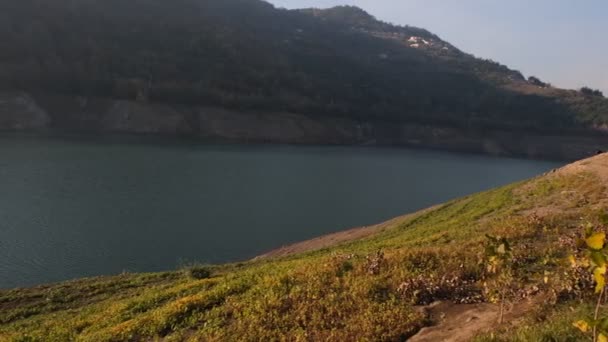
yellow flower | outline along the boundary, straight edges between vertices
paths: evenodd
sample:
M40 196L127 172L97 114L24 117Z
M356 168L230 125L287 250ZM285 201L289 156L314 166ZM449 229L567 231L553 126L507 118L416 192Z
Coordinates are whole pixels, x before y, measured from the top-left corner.
M585 240L588 247L594 250L599 250L603 248L605 241L606 236L605 233L595 233L589 237Z
M568 258L572 267L576 267L577 264L576 259L573 255L570 255Z
M587 322L583 320L580 320L573 323L573 326L577 328L584 333L585 333L590 330L588 329L590 328L588 323Z

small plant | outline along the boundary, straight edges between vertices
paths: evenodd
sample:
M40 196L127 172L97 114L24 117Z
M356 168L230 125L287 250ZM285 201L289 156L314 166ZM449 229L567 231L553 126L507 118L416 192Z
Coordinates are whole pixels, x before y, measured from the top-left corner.
M573 256L569 257L573 267L580 265L586 266L593 277L595 284L595 293L597 296L597 300L594 312L592 318L577 321L572 324L584 333L591 333L593 337L593 341L608 342L608 316L606 313L600 314L600 310L602 302L606 289L606 271L608 260L608 249L606 243L606 234L602 231L595 231L592 224L588 224L585 231L585 239L581 241L580 245L584 248L584 255L579 261Z
M494 290L489 289L486 282L485 286L490 296L491 301L498 302L500 306L499 313L499 323L503 323L504 311L504 307L513 277L512 272L512 257L510 244L506 238L502 237L495 237L490 235L486 235L487 240L485 245L484 260L486 266L487 274L496 275Z
M197 280L210 278L212 274L212 269L208 266L190 266L185 269L185 272L187 276L193 279Z
M377 275L381 273L382 268L386 267L387 263L386 258L385 260L384 253L380 250L379 250L373 255L368 255L366 258L366 265L367 273L371 274L372 275Z
M350 272L354 269L353 261L355 258L355 254L338 254L331 257L331 264L335 271L335 275L338 277L342 277L346 274Z
M441 267L442 261L440 254L435 251L428 251L424 250L410 253L406 256L402 262L404 268L411 272L424 272L430 270L437 269Z

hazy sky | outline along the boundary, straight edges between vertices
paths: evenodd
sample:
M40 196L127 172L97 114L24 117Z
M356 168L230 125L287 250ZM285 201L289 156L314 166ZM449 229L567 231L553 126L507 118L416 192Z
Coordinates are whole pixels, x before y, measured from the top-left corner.
M463 50L480 57L493 59L521 71L526 76L535 75L545 81L564 88L579 88L584 85L599 88L608 96L608 0L602 0L377 0L266 0L278 7L292 8L313 7L321 8L347 4L361 7L381 20L402 25L406 24L425 28Z

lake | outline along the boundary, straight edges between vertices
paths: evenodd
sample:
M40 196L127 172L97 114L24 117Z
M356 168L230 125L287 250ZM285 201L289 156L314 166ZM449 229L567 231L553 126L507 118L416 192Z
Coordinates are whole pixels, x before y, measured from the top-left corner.
M90 139L65 139L0 135L0 288L27 286L88 276L116 274L124 271L139 272L168 270L192 262L213 263L244 260L289 243L353 227L373 224L454 198L534 176L559 166L556 162L509 159L421 150L361 147L227 146L144 138Z

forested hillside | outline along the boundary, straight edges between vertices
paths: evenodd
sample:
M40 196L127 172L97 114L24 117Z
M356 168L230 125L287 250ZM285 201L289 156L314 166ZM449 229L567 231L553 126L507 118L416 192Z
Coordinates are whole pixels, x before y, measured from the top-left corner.
M377 20L358 8L341 7L325 10L283 10L258 0L22 0L0 2L0 85L5 90L122 99L153 103L218 106L245 112L289 112L315 117L331 116L366 121L421 123L442 126L560 131L598 128L608 123L608 101L599 93L591 91L558 90L536 79L526 80L520 73L494 62L476 58L463 52L424 29L391 25Z

